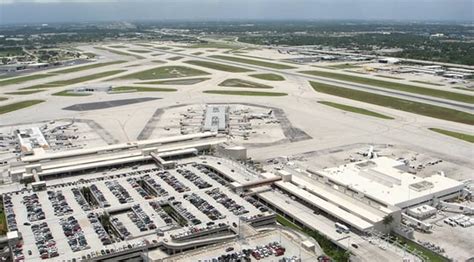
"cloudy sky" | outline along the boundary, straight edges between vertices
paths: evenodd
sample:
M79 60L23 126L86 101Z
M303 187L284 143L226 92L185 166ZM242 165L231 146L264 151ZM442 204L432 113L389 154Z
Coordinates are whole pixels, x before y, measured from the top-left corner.
M200 20L248 19L377 19L400 20L445 20L474 21L474 0L140 0L136 1L128 0L0 0L0 24L25 23L42 23L87 21L148 20L169 20L173 19Z

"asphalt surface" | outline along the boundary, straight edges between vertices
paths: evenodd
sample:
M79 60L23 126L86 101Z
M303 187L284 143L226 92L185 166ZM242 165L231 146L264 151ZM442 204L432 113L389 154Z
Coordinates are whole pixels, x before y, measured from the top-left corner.
M285 70L274 69L266 67L252 65L244 63L240 63L227 60L216 59L203 56L198 56L166 50L160 50L160 52L178 55L199 60L204 60L224 64L229 64L237 66L244 66L247 68L275 73L283 75L299 77L318 82L323 83L341 86L341 87L370 92L413 101L446 107L471 113L474 109L474 106L465 103L459 102L427 96L392 90L353 83L336 80L329 78L318 77L296 72Z
M63 110L82 111L86 111L102 109L121 106L126 105L137 103L146 102L159 99L161 98L158 98L145 97L143 98L127 99L98 102L87 103L77 104L63 108Z

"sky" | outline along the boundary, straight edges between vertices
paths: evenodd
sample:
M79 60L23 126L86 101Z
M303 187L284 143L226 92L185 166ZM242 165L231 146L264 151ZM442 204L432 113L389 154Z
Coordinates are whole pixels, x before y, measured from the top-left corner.
M321 19L394 20L429 20L434 21L450 20L474 22L474 0L136 0L24 0L0 0L0 24L47 23L66 22L103 21L167 20L233 20L237 19L248 20L276 20L299 19Z

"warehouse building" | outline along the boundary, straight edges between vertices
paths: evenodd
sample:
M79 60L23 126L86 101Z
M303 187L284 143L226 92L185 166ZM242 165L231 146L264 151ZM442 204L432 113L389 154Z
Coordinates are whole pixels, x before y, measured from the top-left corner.
M289 204L276 192L269 191L257 194L260 200L281 213L291 217L295 221L311 229L322 231L311 218L316 214L321 214L330 219L348 226L352 231L361 233L376 230L385 232L400 224L402 212L423 205L435 205L442 200L451 199L460 195L465 185L461 183L437 174L424 178L416 176L405 171L404 163L385 157L378 158L317 171L309 169L305 171L285 170L277 172L283 178L273 184L277 191L284 195L289 196L303 205L310 208L311 212L298 210ZM387 226L385 218L390 217L394 218L392 222Z
M402 209L405 209L424 204L434 204L446 199L451 199L460 195L464 187L463 183L457 181L446 177L439 174L435 174L428 177L421 177L408 173L405 163L386 157L380 157L378 158L356 163L349 164L316 172L309 170L312 173L335 184L359 195L365 197L373 203L384 206L396 206Z

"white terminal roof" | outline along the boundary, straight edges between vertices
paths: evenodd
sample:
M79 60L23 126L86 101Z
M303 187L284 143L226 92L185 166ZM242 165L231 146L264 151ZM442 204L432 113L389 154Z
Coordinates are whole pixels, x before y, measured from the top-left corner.
M206 109L205 115L204 126L204 130L207 131L224 131L226 127L226 116L227 106L221 105L209 105Z
M100 152L111 152L119 150L124 150L134 148L142 148L149 147L155 145L159 146L164 144L182 142L187 140L202 139L208 138L216 136L216 133L210 132L205 132L201 133L174 136L162 138L146 140L137 141L125 143L110 145L99 147L72 150L60 152L44 152L44 150L35 150L34 155L32 156L23 156L21 161L28 162L33 162L37 161L63 158L72 157L76 157L82 155L94 154Z
M41 131L38 127L30 127L32 128L19 129L18 132L18 137L21 149L22 152L27 153L32 153L34 148L39 148L46 149L50 148L48 143L44 137Z
M395 206L402 208L426 201L432 199L433 196L440 197L460 191L464 187L462 183L457 181L437 174L423 178L403 171L404 163L385 157L378 158L356 163L347 164L339 167L325 169L316 173L327 177L334 182L344 185L352 189L363 193L373 199L382 203Z

